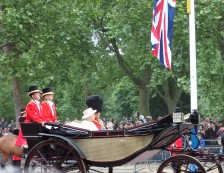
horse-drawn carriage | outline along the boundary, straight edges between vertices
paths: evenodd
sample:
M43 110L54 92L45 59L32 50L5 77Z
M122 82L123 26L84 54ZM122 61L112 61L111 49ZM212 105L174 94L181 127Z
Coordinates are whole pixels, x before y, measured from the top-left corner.
M120 130L92 131L61 124L54 124L48 123L44 126L34 123L21 123L21 128L23 132L23 136L27 139L29 151L25 163L25 172L31 172L35 171L42 172L61 172L82 173L98 171L93 169L96 167L108 167L109 173L113 173L113 167L131 163L136 163L149 158L159 151L168 147L178 138L190 133L195 124L188 123L173 123L173 114L164 117L158 121L144 124L131 128ZM168 167L172 167L175 169L174 163L176 163L176 168L175 172L187 172L198 172L205 173L206 171L199 161L190 155L177 155L163 162L159 167L157 172L163 172L167 169L170 171ZM194 164L194 171L190 167Z

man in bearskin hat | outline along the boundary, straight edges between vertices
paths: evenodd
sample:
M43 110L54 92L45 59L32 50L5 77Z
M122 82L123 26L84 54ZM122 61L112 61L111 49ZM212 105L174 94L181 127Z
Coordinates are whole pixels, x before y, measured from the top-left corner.
M90 95L92 96L88 96L86 100L86 104L88 107L94 109L92 110L96 110L95 115L94 113L95 117L95 120L92 121L96 126L98 129L98 130L102 130L103 126L103 124L100 119L101 111L102 113L103 102L102 97L98 95Z
M51 122L57 122L56 109L55 105L53 101L54 97L54 93L51 88L48 87L42 90L42 96L44 99L44 100L41 104L43 110L44 116L46 119L46 121Z

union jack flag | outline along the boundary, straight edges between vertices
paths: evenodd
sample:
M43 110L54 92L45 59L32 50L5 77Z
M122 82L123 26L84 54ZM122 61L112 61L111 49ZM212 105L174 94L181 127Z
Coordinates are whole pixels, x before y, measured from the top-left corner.
M174 16L175 10L176 0L154 0L153 19L151 34L151 39L152 49L151 51L154 56L157 57L162 65L169 69L171 69L171 60L172 40L172 33Z

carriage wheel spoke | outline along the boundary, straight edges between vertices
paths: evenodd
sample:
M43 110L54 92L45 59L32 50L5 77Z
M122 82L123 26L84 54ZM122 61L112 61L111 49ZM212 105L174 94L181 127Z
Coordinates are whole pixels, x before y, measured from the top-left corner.
M42 157L46 164L49 164L49 160L48 162L46 159L38 149L39 156L40 155Z
M56 170L63 173L82 173L86 172L86 168L85 165L80 156L76 151L75 149L65 142L57 140L48 140L40 143L33 148L28 155L25 164L25 170L28 171L35 171L46 172Z
M157 173L162 173L166 172L173 173L206 173L206 171L202 165L201 165L199 161L192 157L188 155L176 155L178 156L173 156L164 161L159 167L157 171Z

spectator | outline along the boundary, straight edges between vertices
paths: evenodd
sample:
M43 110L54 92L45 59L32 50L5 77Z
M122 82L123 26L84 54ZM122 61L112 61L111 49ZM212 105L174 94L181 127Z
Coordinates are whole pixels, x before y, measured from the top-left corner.
M114 129L114 125L111 120L112 119L108 119L107 122L106 128L109 130L113 130Z
M118 124L114 119L113 125L114 123L114 130L117 130L118 128Z
M69 124L71 122L69 118L66 118L65 124Z
M210 126L205 132L205 139L209 140L211 141L206 141L206 145L217 145L217 142L216 141L212 141L216 139L216 133L217 133L215 125L213 121L210 121Z
M152 117L151 116L147 116L146 119L147 122L151 122L152 121Z
M125 124L122 120L119 125L119 129L124 129Z
M222 151L223 154L224 152L224 134L222 134L221 139Z
M129 125L130 128L135 126L131 121L130 123L130 127Z
M7 128L8 128L8 132L11 133L13 132L13 130L10 124L9 124Z
M147 123L147 122L143 115L140 115L139 118L139 120L143 122L143 123Z
M7 127L6 127L3 129L4 135L7 135L11 133L9 132Z
M205 131L206 131L203 125L201 123L199 127L199 132L201 135L204 140L205 138Z
M143 124L143 120L142 119L138 121L137 120L136 125L140 125Z
M200 142L199 148L204 148L205 147L205 143L204 138L203 138L201 133L198 133L198 138Z
M222 149L222 153L224 153L224 126L220 127L220 128L216 134L219 140L220 138L221 141Z
M12 118L11 121L9 125L11 125L12 130L16 128L16 124L14 120Z
M7 127L7 123L4 118L3 117L1 121L0 125L1 123L1 128L3 129Z
M216 134L217 137L221 137L224 133L224 127L220 127Z
M129 123L132 124L134 124L135 121L134 120L131 116L129 119Z
M206 131L208 129L210 124L208 123L210 122L209 118L204 118L201 123L201 124L204 128Z

